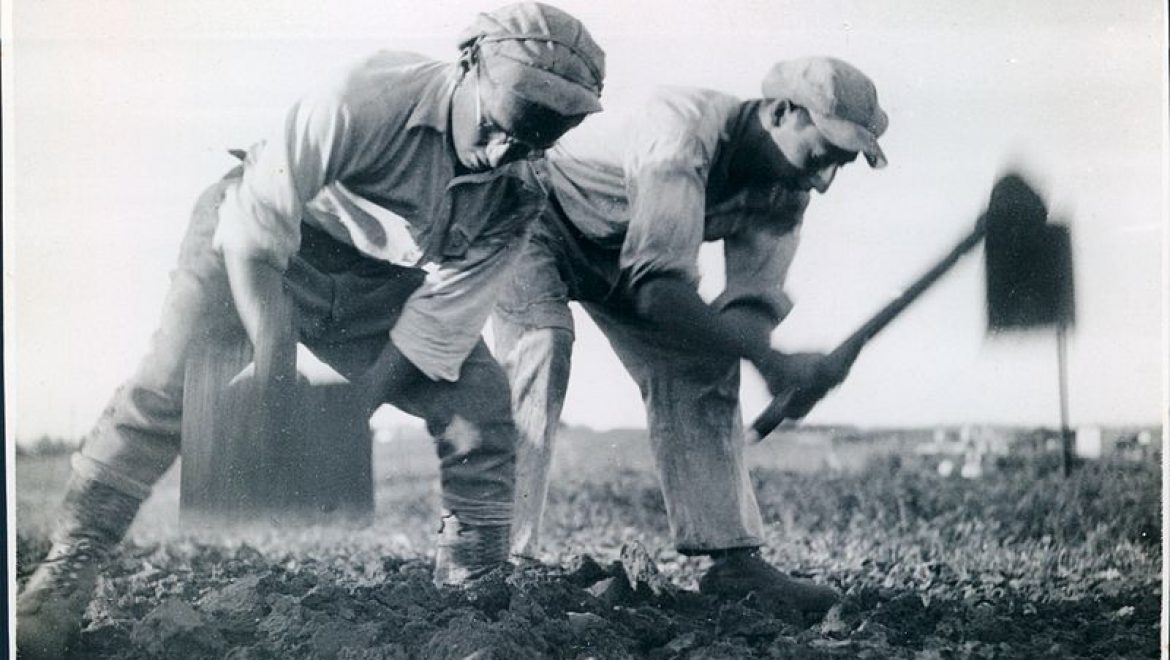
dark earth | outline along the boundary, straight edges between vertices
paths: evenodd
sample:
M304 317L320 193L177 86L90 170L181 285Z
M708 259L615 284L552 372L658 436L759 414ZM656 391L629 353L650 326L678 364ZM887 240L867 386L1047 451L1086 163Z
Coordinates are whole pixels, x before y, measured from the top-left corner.
M434 588L429 579L434 483L426 477L398 477L379 484L378 518L365 529L271 530L217 538L137 533L107 570L87 616L76 658L733 658L1096 658L1158 657L1161 586L1160 471L1156 462L1104 462L1084 465L1068 480L1042 462L1003 462L981 480L945 478L908 458L894 456L871 461L862 470L795 473L761 468L753 472L771 537L764 556L789 572L838 587L846 597L820 621L773 610L754 595L732 602L701 595L695 587L707 560L681 557L670 548L663 505L651 472L627 470L554 485L545 540L557 549L536 563L493 572L465 591ZM23 581L49 546L41 531L18 534L18 572Z

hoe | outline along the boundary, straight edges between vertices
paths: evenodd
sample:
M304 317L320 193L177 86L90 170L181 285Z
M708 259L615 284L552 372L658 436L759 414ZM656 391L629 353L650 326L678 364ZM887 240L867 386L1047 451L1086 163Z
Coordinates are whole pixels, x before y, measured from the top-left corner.
M1050 223L1045 202L1020 175L1012 173L1001 177L993 187L987 209L977 220L974 230L960 241L951 251L897 297L864 323L831 353L832 358L848 360L981 241L985 241L986 302L989 331L1001 331L1050 327L1056 327L1058 351L1063 458L1064 472L1068 475L1072 457L1071 437L1067 422L1066 333L1073 323L1074 309L1071 245L1067 227ZM751 425L747 433L749 443L757 443L783 422L794 422L804 417L826 392L794 389L779 393Z

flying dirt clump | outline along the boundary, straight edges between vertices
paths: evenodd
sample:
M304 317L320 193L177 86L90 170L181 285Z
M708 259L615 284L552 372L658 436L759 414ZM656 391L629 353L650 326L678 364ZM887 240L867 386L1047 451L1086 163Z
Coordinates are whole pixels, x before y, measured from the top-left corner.
M134 629L130 636L131 643L140 647L146 654L157 657L214 658L222 655L226 647L225 639L207 616L179 599L171 598L152 610Z

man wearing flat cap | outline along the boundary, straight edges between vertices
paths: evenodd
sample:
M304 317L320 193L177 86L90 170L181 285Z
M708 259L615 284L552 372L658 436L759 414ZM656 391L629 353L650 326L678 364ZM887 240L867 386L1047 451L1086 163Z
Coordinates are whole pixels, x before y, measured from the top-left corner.
M761 516L743 460L743 438L738 400L740 359L754 364L774 393L796 387L820 397L844 378L853 359L834 361L820 353L785 354L770 348L770 333L792 308L783 288L811 191L826 192L838 170L861 154L875 169L886 164L877 140L888 124L872 82L852 65L832 58L812 58L776 63L763 83L764 98L744 101L722 93L697 89L659 89L629 114L606 112L566 138L546 158L552 184L550 203L498 303L493 322L499 356L509 374L521 440L517 455L517 503L513 534L514 555L536 556L554 438L568 380L574 326L567 302L578 300L604 333L641 390L671 530L680 553L711 555L715 562L700 584L703 591L736 596L755 591L783 607L822 614L837 597L833 589L790 578L764 562L756 551L765 542ZM723 240L726 285L710 305L698 296L698 254L702 242Z
M443 512L434 581L455 586L506 561L513 497L515 431L504 373L479 338L505 277L547 200L538 156L590 113L598 112L605 56L579 21L554 7L527 1L481 15L461 37L459 62L445 64L407 53L379 52L351 69L336 83L307 95L289 110L274 136L248 151L243 163L205 192L196 204L164 307L161 325L136 373L117 392L72 460L73 469L50 552L18 599L18 642L23 657L60 657L77 632L103 562L124 535L140 505L179 453L185 359L194 343L208 337L246 333L253 346L257 401L254 431L280 433L289 406L287 382L297 378L297 341L351 381L370 412L384 401L425 419L435 437L440 463Z

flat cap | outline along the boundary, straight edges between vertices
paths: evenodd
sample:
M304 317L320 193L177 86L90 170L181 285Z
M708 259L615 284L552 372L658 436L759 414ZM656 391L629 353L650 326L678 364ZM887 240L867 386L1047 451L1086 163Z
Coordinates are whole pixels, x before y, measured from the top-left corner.
M886 158L877 141L888 126L888 116L878 103L876 87L866 75L849 63L831 57L812 57L778 62L769 71L762 84L763 95L767 98L780 98L787 99L807 110L813 122L829 141L843 149L863 153L871 167L880 168L886 165Z

